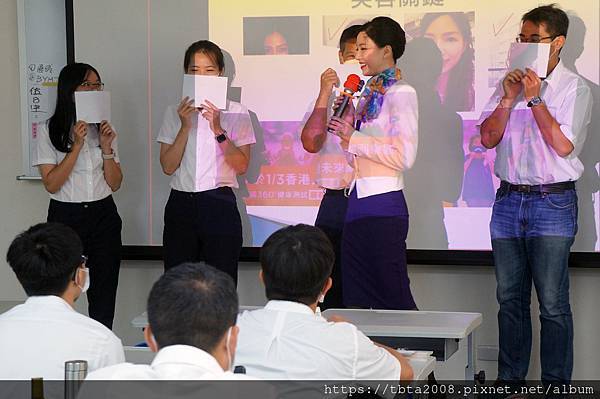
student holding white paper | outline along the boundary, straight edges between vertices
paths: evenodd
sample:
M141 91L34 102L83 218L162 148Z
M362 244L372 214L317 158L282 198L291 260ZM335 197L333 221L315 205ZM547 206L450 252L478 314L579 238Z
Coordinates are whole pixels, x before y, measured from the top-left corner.
M164 173L172 177L170 196L165 208L163 237L164 259L166 270L185 262L203 259L209 264L229 274L237 282L237 264L242 245L242 231L241 220L232 188L238 188L237 176L245 173L250 160L250 145L256 142L248 111L243 105L232 101L227 101L227 111L222 111L210 101L203 99L196 102L185 97L180 103L167 108L157 140L161 144L160 161ZM184 57L184 73L193 75L222 76L224 68L223 53L217 45L206 40L193 43L187 50ZM207 93L208 98L216 93Z
M96 69L89 64L73 63L64 67L59 74L56 107L54 114L47 123L39 124L32 166L38 166L45 187L51 197L48 213L48 221L62 223L74 229L82 240L90 271L91 284L88 293L89 316L111 329L113 320L120 265L122 223L111 194L118 190L123 178L118 156L116 133L108 121L103 121L99 124L76 120L75 92L90 91L101 91L104 86Z

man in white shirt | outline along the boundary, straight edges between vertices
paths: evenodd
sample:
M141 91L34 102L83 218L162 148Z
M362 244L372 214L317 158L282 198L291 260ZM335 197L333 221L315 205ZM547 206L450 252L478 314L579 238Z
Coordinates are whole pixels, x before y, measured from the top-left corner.
M488 148L496 148L495 173L502 181L495 200L490 227L498 287L497 294L499 305L499 349L498 380L524 381L527 376L532 343L530 308L532 281L535 285L540 306L542 382L568 383L571 378L573 363L573 321L569 301L569 279L568 266L569 254L577 229L577 196L574 183L582 176L583 166L578 157L584 143L591 116L592 102L591 91L582 78L564 67L558 56L566 40L569 21L564 11L550 4L531 10L522 17L521 29L517 41L523 43L550 43L550 56L546 78L542 81L532 69L510 71L503 81L502 88L490 101L479 122L482 144Z
M328 68L321 75L319 93L313 108L302 129L301 138L305 151L312 153L318 153L318 160L315 183L324 189L324 193L314 225L318 227L327 235L333 246L336 257L332 272L332 286L324 300L322 308L343 308L341 261L341 246L343 229L348 201L344 191L349 186L353 176L353 171L340 144L340 137L327 133L327 124L331 116L334 97L332 88L340 84L340 78L333 69ZM361 25L352 25L344 29L340 37L338 57L340 64L355 62L356 44L356 37L360 30Z
M201 264L186 263L168 270L153 286L148 299L147 308L149 326L144 331L145 338L151 350L157 353L151 365L138 365L126 363L106 368L89 374L86 380L217 380L234 379L239 375L231 373L239 329L235 324L238 311L238 298L232 278L227 274L207 265Z
M261 267L260 278L265 283L266 295L269 300L265 308L243 313L238 320L240 331L236 355L236 364L244 366L250 375L266 379L404 380L412 379L412 369L407 360L395 350L373 342L353 325L346 322L330 322L321 317L317 306L332 285L330 276L334 258L334 253L330 242L320 228L304 225L297 225L284 228L276 232L267 239L261 250Z
M82 251L82 244L77 234L69 227L56 223L43 223L34 226L17 236L10 245L7 255L7 261L29 297L26 302L13 308L0 316L0 380L28 380L38 376L46 380L62 380L64 376L64 363L70 360L86 360L90 371L125 361L122 343L110 330L100 323L73 310L74 303L89 286L89 274Z

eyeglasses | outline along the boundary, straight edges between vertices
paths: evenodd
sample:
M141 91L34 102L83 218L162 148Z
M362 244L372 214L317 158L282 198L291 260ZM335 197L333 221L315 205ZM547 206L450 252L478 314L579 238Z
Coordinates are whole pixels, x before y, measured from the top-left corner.
M100 82L88 82L86 81L82 83L81 82L80 86L86 88L90 88L98 90L102 90L104 87L104 83Z
M515 39L517 43L539 43L543 40L549 39L553 40L558 36L539 37L534 35L533 37L527 38L523 36L519 36Z

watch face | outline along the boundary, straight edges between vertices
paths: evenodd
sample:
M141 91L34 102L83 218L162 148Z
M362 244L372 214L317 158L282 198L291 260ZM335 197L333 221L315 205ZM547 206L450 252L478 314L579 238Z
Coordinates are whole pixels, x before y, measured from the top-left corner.
M217 136L216 137L217 142L221 143L225 141L226 140L226 136L225 134L221 134Z

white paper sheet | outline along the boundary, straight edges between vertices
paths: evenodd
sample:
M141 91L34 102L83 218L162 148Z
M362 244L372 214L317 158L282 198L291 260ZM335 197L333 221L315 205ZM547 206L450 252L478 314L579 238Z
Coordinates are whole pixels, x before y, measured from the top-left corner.
M110 92L106 91L81 91L75 93L76 116L77 120L81 120L87 123L99 123L105 120L109 122L111 121L111 101Z
M195 100L195 105L199 107L207 100L211 102L221 110L226 110L226 102L228 78L216 76L194 75L184 74L182 98L188 97Z
M550 52L550 43L511 43L509 54L508 66L510 70L519 69L526 73L525 68L530 68L541 78L545 78L547 75L547 71Z

